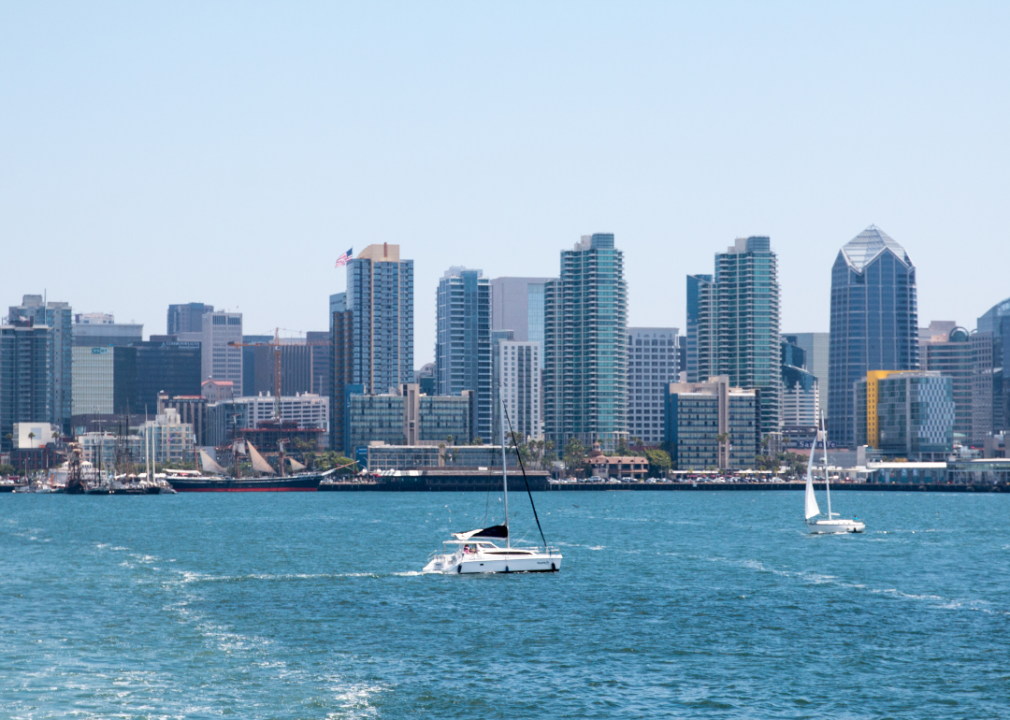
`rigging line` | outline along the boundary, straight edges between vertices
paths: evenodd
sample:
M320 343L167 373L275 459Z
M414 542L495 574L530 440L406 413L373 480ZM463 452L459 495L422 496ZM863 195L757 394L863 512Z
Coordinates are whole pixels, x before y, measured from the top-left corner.
M517 458L519 462L535 519L546 551L550 556L550 551L543 533L529 486L523 462L517 445L514 431L507 411L507 407L503 401L502 407L508 424L513 445L517 453Z

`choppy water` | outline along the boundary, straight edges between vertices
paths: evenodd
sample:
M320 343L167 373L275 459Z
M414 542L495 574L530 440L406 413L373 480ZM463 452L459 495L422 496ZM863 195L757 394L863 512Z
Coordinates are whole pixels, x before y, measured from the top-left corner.
M558 575L438 576L417 573L449 531L477 527L500 502L480 494L291 494L149 497L0 496L0 718L675 718L979 718L1010 717L1010 498L990 495L836 493L835 508L868 521L864 536L808 536L802 532L800 492L625 493L544 493L536 496L549 541L563 547L565 570ZM531 528L524 497L515 524Z

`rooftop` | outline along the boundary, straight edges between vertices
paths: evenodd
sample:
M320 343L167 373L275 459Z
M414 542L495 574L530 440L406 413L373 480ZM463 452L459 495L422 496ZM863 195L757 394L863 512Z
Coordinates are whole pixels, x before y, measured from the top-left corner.
M885 250L890 250L905 266L912 266L911 261L902 246L881 230L874 225L871 225L843 247L842 252L850 266L860 272Z

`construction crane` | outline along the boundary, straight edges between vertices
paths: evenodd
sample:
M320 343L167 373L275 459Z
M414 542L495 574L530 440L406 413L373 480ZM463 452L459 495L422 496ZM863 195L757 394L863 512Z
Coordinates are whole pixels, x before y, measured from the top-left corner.
M282 343L279 336L279 328L275 328L274 339L269 342L252 343L236 342L229 342L228 345L234 347L273 347L274 367L273 377L274 383L274 413L275 419L280 420L281 374L281 348L289 343ZM328 341L307 341L303 343L298 343L297 346L322 346L329 345ZM284 328L290 332L301 332Z

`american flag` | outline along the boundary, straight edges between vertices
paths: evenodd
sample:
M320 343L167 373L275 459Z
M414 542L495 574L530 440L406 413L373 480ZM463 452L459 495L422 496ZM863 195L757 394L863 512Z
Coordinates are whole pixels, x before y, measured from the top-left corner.
M353 254L353 248L350 248L343 254L337 258L336 262L335 267L338 268L346 265L351 258Z

